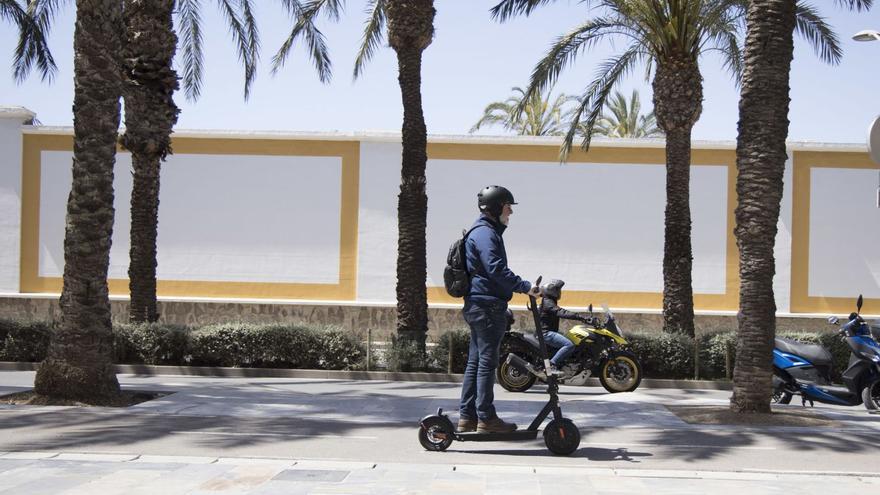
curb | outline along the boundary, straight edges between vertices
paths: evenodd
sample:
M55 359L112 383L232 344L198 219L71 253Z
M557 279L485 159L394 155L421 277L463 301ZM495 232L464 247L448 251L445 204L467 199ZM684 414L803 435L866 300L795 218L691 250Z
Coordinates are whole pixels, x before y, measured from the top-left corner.
M143 364L120 364L114 366L118 374L131 374L145 376L175 375L180 376L195 376L229 378L297 378L351 380L371 380L386 381L458 383L462 381L463 374L407 372L323 370L303 369L213 367L147 365ZM718 390L732 390L732 383L728 381L657 379L642 379L640 387L654 389L674 389L693 390L697 389ZM40 363L26 362L0 362L0 371L35 371ZM590 378L586 386L601 386L597 378Z

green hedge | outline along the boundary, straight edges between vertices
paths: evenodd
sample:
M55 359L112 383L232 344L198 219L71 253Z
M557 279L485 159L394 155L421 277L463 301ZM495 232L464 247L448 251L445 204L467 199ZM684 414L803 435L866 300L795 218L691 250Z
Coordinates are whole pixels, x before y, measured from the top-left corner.
M227 323L196 328L165 324L117 325L113 327L116 362L132 364L327 369L362 369L366 351L364 345L342 329L334 327L317 328L279 324L263 325L240 323ZM695 340L684 336L658 333L627 332L626 336L643 366L644 376L650 378L694 378L695 350L698 349L699 377L703 379L718 379L727 377L735 363L735 334L731 331L701 335ZM385 353L389 369L401 371L447 371L452 345L452 373L462 373L466 364L470 335L466 328L444 332L424 357L412 346L391 345ZM52 331L51 324L44 322L28 322L0 319L0 361L38 362L44 360ZM780 336L800 341L819 344L830 350L834 359L835 379L847 367L850 353L846 343L832 333L782 332Z
M695 357L698 357L700 379L724 379L732 373L735 364L736 344L735 332L726 331L700 335L695 340L687 336L659 333L626 332L626 338L642 364L644 376L648 378L691 379L695 377ZM453 346L453 372L462 373L467 360L467 351L469 343L469 331L458 329L442 334L429 354L432 369L447 371L450 341ZM840 374L847 366L850 354L847 344L831 333L781 332L779 336L803 342L820 344L830 351L834 359L834 378L839 379Z
M129 324L115 325L113 329L115 359L116 363L133 364L290 368L329 369L352 369L360 367L367 351L362 343L338 327L315 328L285 325L260 325L241 323L230 323L194 328L176 325L154 324ZM51 326L43 322L23 322L0 319L0 361L41 361L45 358L51 333Z

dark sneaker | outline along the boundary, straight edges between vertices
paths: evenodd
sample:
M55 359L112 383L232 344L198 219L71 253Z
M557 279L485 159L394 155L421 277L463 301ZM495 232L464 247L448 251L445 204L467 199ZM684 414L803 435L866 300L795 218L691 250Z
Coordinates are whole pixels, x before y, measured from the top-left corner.
M503 421L501 418L496 416L495 418L488 420L479 420L477 427L477 431L480 433L499 433L515 431L518 428L516 424Z
M460 418L457 427L456 431L460 433L471 432L477 431L477 420L470 418Z

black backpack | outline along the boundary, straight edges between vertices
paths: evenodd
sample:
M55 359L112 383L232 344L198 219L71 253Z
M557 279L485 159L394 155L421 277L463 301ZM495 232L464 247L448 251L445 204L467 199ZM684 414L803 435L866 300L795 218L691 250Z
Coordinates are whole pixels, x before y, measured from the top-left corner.
M470 289L470 276L467 271L466 258L466 240L468 236L479 225L467 230L463 230L461 238L454 241L450 247L447 258L447 264L444 270L444 284L447 292L450 296L458 298L466 296Z

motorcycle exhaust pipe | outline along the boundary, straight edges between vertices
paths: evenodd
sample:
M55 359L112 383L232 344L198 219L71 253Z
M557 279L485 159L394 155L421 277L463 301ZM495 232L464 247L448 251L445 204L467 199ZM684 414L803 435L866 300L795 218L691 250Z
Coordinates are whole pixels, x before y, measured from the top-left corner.
M543 377L544 375L533 367L531 364L518 356L512 353L507 355L506 364L515 368L521 372L525 373L529 373L539 377Z

